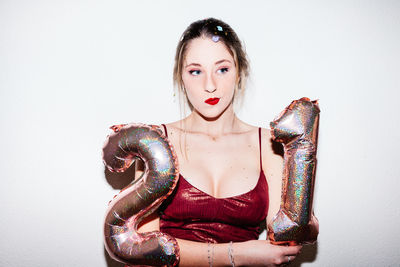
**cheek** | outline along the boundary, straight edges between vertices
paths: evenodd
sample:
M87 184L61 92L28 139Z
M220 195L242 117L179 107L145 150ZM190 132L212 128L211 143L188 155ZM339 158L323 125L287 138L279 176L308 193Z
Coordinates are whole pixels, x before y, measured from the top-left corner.
M202 82L200 77L193 77L192 75L188 74L182 74L182 80L184 84L186 89L196 88L200 86Z
M201 96L195 91L197 90L187 90L187 96L189 101L191 102L193 106L196 106L196 104L201 98Z
M236 82L236 77L234 73L226 76L222 79L219 82L219 83L218 87L223 90L224 90L225 93L232 91L232 95L235 88Z
M186 93L189 100L193 105L194 103L195 102L201 100L202 96L202 81L200 77L192 78L194 77L187 77L189 76L183 74L182 76L182 80L186 89Z
M202 100L203 96L201 92L201 89L197 83L192 80L190 80L186 82L184 81L185 86L186 90L186 94L189 102L194 106L197 106Z

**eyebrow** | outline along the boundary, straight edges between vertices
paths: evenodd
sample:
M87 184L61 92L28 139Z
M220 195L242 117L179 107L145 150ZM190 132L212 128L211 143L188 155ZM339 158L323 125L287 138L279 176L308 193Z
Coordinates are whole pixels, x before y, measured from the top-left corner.
M232 63L231 61L226 59L221 59L223 60L220 60L216 62L215 61L215 65L217 65L226 61L227 62ZM197 63L192 63L185 66L185 68L186 68L190 66L201 66L201 64Z

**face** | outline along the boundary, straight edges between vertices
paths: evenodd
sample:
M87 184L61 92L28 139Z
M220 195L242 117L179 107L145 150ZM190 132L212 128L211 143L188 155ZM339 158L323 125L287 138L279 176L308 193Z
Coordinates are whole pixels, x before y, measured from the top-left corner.
M200 37L190 41L187 48L183 64L182 80L187 92L187 96L195 111L208 118L214 118L219 116L231 103L233 98L235 86L237 78L237 72L234 60L229 51L222 41L215 42L207 37Z

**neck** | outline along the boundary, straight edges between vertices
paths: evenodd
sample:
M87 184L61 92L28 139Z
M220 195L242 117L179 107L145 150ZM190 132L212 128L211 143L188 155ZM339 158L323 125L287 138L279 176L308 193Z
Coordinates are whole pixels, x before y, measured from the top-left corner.
M233 110L232 102L220 115L214 118L207 118L198 113L195 109L187 118L185 118L186 129L192 132L196 132L205 134L213 138L217 138L226 134L232 133L239 120Z

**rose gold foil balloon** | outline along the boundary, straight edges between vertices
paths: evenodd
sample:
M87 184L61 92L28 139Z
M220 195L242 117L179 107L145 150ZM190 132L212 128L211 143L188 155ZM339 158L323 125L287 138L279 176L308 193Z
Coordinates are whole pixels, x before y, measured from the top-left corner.
M273 244L287 244L291 245L312 243L316 241L319 230L318 222L313 213L312 206L317 158L316 160L319 119L320 110L317 101L311 101L307 98L302 98L292 102L271 124L271 132L273 140L283 143L284 147L284 165L281 204L280 210L275 216L273 220L268 226L268 237Z
M142 178L135 180L132 184L125 188L110 202L106 213L104 225L104 239L105 247L111 258L129 265L176 266L179 261L179 248L176 239L169 235L157 231L142 233L137 233L137 226L143 219L157 209L165 198L172 192L178 181L178 165L177 158L172 146L157 126L141 124L113 125L114 133L110 134L103 148L103 160L106 167L112 172L124 172L137 157L144 161L146 168Z

